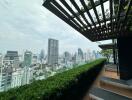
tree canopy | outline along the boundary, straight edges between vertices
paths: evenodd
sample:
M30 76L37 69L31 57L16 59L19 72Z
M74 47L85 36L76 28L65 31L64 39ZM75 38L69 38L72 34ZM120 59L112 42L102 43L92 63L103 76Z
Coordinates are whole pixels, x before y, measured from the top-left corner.
M106 50L101 50L101 52L99 52L103 55L102 56L106 57L108 62L109 62L110 57L111 57L113 52L112 49L108 49Z

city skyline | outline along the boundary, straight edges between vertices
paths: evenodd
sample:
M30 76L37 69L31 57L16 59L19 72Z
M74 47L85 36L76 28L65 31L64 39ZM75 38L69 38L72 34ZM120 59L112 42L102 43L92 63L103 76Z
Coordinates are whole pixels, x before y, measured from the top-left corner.
M74 54L68 51L63 52L63 55L59 55L59 40L49 38L48 41L48 54L45 54L43 50L41 50L39 55L34 54L32 51L27 50L24 52L25 53L21 55L20 56L18 51L6 51L6 54L2 55L0 53L0 92L9 90L9 89L21 86L27 84L29 84L37 80L40 80L45 79L56 74L75 67L76 66L77 66L88 63L96 59L101 58L101 56L99 52L91 51L84 51L80 48L78 48Z
M11 49L6 49L5 51L1 52L0 53L1 54L5 55L7 51L17 51L19 55L23 55L26 51L30 51L35 54L39 55L42 49L43 51L44 49L45 55L48 55L48 38L47 40L47 44L43 44L46 45L46 48L37 48L37 50L33 51L35 50L30 49L26 49L20 48L23 50ZM78 48L80 48L84 51L91 51L96 50L94 51L99 51L102 49L95 49L97 50L90 48L82 48L78 46L78 47L73 48L73 50L71 51L68 49L61 51L63 50L61 50L63 46L61 44L60 46L61 42L60 41L59 45L59 55L61 55L65 52L67 51L72 53L70 54L75 54L73 53L77 52ZM50 37L49 39L51 39ZM51 38L53 39L55 38ZM34 49L36 49L35 47ZM56 40L58 39L55 39ZM59 41L61 40L58 40Z
M44 48L43 46L42 48L43 44L40 48L36 47L32 47L32 49L29 45L28 48L20 47L21 48L10 47L12 48L7 47L9 48L0 48L0 53L5 54L6 54L6 51L18 51L20 55L21 54L22 54L27 50L34 52L36 54L37 54L42 50L44 50L47 55L48 51L47 53L48 49L48 44L47 46L48 42L48 37L46 40L47 40L44 44ZM81 49L86 51L87 50L92 50L99 51L102 49L100 48L99 48L97 43L94 44L94 46L95 44L97 49L91 47L93 46L91 45L89 45L89 42L87 47L82 47L82 45L73 45L69 44L71 45L68 44L64 46L64 45L61 41L60 43L60 49L59 47L60 54L64 53L66 51L73 52L71 53L77 52L75 51L79 48L81 48ZM61 48L65 48L63 47L67 46L67 48L63 49ZM112 41L107 41L104 43L110 42Z

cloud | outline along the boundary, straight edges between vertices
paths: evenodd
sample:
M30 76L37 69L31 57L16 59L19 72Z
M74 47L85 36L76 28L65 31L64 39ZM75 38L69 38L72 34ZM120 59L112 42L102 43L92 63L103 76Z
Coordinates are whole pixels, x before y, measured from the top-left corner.
M79 47L84 48L82 49L89 48L99 50L96 43L93 43L91 42L64 22L46 9L42 6L43 2L43 0L0 0L0 47L0 52L6 52L6 50L17 50L21 52L25 49L29 49L36 53L37 52L41 50L39 49L43 49L47 50L47 44L48 38L54 38L59 40L60 46L60 52L64 52L65 50L69 51L68 50L73 52Z

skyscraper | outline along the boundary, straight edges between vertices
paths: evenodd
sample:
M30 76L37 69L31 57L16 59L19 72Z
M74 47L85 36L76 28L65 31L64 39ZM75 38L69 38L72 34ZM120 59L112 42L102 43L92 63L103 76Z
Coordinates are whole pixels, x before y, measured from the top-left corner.
M32 57L32 64L37 64L38 57L36 57L38 56L34 54Z
M58 40L52 39L48 39L48 64L51 65L58 64L58 55L59 57L58 50Z
M80 59L83 59L83 52L81 48L78 48L78 56L82 58Z
M41 62L41 64L44 59L44 50L41 50L39 57L39 58Z
M28 51L27 50L24 54L24 66L30 66L32 62L32 52Z
M97 58L97 54L95 50L93 50L92 55L93 59L96 59Z
M70 58L72 58L70 53L66 51L65 53L64 51L64 62L66 63L72 59Z

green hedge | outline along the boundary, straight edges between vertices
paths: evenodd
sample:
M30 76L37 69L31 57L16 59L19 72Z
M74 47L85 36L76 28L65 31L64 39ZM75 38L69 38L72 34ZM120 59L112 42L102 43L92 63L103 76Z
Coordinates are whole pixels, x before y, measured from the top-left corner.
M53 95L59 96L60 94L61 96L61 91L66 89L70 87L71 85L75 84L77 77L82 74L86 72L90 69L98 66L99 65L104 63L105 61L105 59L99 59L97 60L96 60L88 64L82 65L77 67L64 72L60 73L48 78L45 80L36 81L28 85L23 86L16 88L8 90L10 91L0 93L0 100L37 100L44 99L44 100L49 98Z

